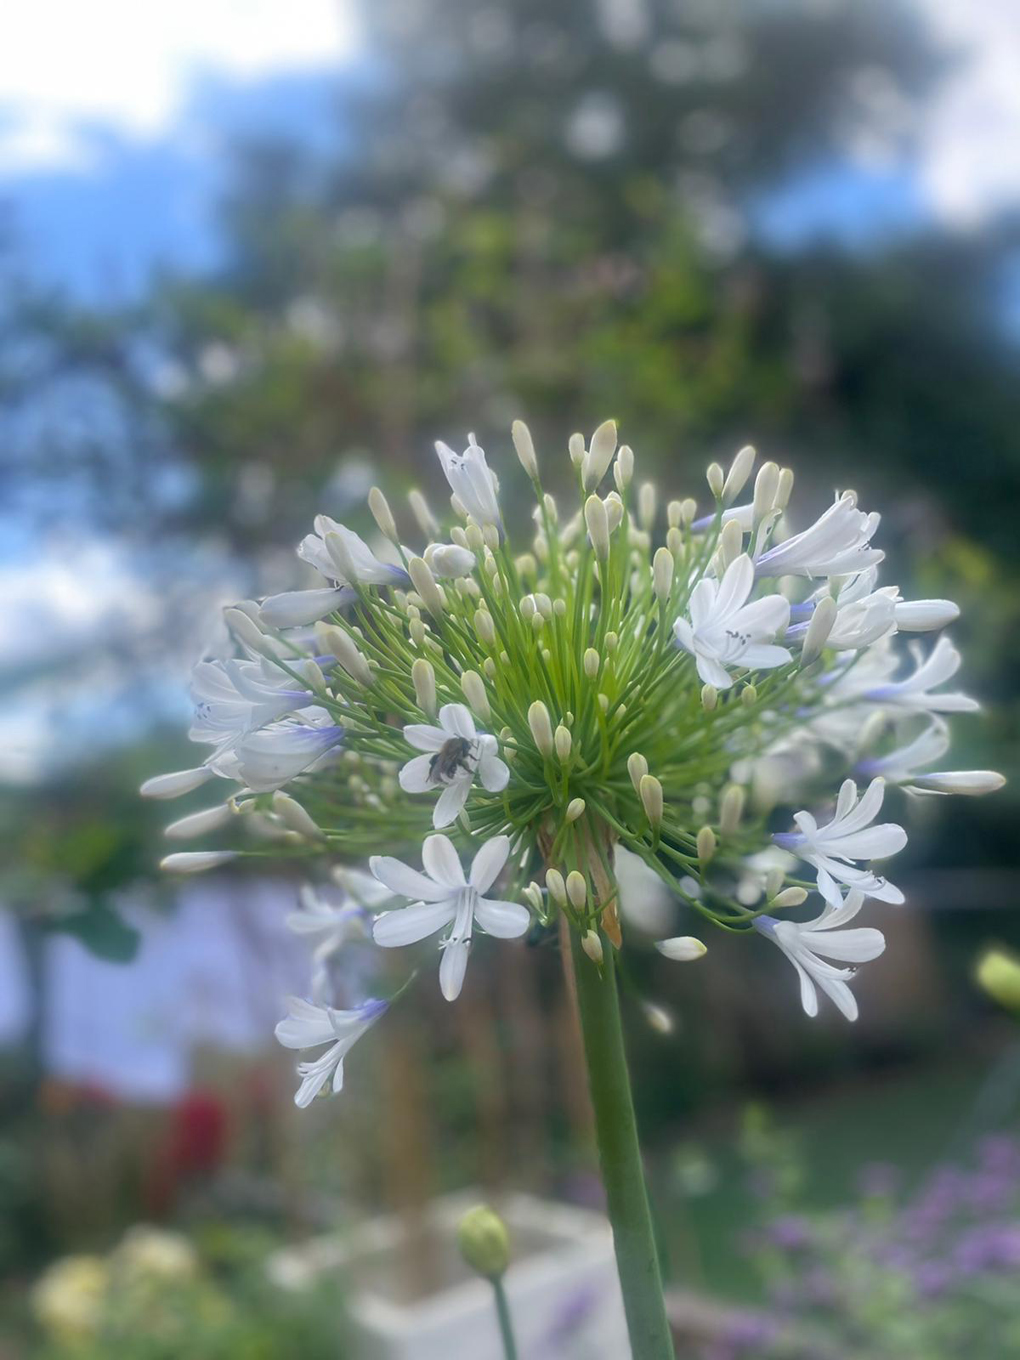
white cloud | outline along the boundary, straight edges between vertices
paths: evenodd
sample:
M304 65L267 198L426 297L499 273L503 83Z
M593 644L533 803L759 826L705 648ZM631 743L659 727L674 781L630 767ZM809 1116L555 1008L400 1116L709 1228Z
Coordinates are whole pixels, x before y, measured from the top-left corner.
M1020 200L1020 9L1015 0L923 0L922 9L938 42L958 57L956 66L945 75L922 121L919 177L923 191L939 218L961 227L976 226L998 210Z
M175 120L192 78L208 71L237 79L252 79L284 70L327 69L350 55L355 43L353 19L342 0L100 0L74 4L64 0L32 0L11 11L0 47L0 173L56 165L85 169L91 154L81 124L101 124L129 136L144 138L159 135Z

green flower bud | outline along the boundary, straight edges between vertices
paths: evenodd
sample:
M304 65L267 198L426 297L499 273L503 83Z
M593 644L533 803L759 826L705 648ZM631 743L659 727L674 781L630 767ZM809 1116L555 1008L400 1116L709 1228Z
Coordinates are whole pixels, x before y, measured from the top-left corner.
M480 1275L491 1280L499 1279L508 1268L510 1248L508 1232L503 1221L493 1209L480 1204L468 1211L460 1221L457 1231L458 1246L462 1256L468 1265Z
M1000 949L991 949L984 954L978 963L976 974L978 984L991 998L1010 1011L1020 1012L1020 960Z

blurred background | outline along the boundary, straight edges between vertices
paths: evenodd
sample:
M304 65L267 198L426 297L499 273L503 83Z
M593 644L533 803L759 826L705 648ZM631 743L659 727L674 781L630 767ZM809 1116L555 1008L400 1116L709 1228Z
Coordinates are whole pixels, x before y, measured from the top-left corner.
M143 777L189 765L187 674L225 603L299 583L293 548L318 510L369 533L362 500L378 480L404 515L411 485L443 498L430 441L474 432L493 458L508 457L510 420L526 417L545 465L565 464L566 436L610 416L669 495L703 495L703 466L746 443L795 468L805 514L849 484L885 516L879 538L906 596L950 596L961 604L962 687L985 701L985 715L957 723L953 764L1016 771L1020 645L1020 10L1003 0L392 0L179 0L175 5L39 0L9 18L0 64L0 1356L96 1355L228 1357L351 1356L339 1303L358 1285L350 1272L298 1291L264 1286L264 1262L282 1246L392 1210L407 1221L442 1193L472 1187L598 1205L584 1084L554 954L522 945L481 957L455 1009L426 987L353 1054L343 1098L294 1110L292 1061L271 1039L285 993L307 991L308 949L284 927L299 885L283 872L159 881L166 809L136 797ZM829 1329L798 1354L927 1357L1017 1354L1020 1306L1004 1287L1020 1264L1020 1049L1014 1024L973 983L974 960L988 944L1020 945L1016 781L995 799L917 803L898 875L910 905L882 916L890 946L860 981L861 1022L805 1018L778 951L717 940L697 970L639 957L625 997L642 1127L674 1305L691 1356L766 1355L784 1326ZM429 1289L427 1251L401 1264L409 1296ZM638 884L633 901L680 931L683 917ZM578 1298L548 1355L595 1355L569 1340ZM145 1274L174 1281L155 1310Z

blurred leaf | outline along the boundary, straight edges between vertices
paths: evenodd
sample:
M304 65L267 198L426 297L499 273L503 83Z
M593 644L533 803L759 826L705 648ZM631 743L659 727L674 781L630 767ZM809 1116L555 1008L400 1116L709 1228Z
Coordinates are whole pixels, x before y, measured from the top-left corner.
M91 953L110 962L129 963L136 957L140 943L140 933L105 903L94 903L84 910L55 922L47 923L47 929L69 934L80 940Z

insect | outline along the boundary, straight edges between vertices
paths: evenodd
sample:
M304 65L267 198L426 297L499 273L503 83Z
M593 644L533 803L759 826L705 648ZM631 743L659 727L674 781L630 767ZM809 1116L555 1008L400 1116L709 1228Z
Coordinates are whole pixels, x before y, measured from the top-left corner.
M471 772L471 768L468 762L472 754L474 743L464 737L452 737L446 740L429 762L429 778L431 782L439 784L450 784L460 770Z

